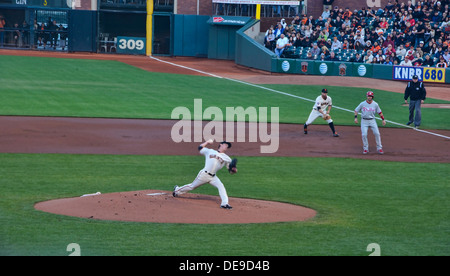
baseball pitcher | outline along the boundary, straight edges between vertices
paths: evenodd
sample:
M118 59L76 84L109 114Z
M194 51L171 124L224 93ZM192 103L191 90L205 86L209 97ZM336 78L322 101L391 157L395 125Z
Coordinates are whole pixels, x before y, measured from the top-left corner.
M233 174L237 172L237 166L236 168L237 159L232 159L227 155L225 153L227 149L231 148L231 143L224 141L219 144L218 150L210 149L206 147L208 144L212 144L214 142L210 139L199 146L199 153L205 156L205 167L200 171L195 179L192 183L185 185L181 187L175 186L173 192L173 196L175 197L193 190L204 184L208 183L217 188L221 199L221 208L228 209L233 209L228 203L228 198L226 190L223 184L216 174L220 169L226 166L230 173Z

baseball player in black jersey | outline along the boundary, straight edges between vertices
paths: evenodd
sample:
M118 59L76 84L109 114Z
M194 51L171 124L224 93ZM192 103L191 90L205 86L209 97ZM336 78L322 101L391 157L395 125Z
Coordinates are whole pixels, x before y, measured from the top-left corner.
M408 126L414 122L415 127L418 128L421 123L421 105L426 98L426 90L424 86L423 82L418 81L418 76L414 74L412 81L408 82L405 92L404 97L405 103L408 103L408 98L410 99L409 106L409 120L407 124Z

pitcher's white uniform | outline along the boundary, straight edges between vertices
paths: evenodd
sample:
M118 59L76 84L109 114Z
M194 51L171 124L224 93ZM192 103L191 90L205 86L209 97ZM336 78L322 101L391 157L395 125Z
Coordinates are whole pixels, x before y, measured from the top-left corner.
M371 128L374 135L377 146L378 151L382 150L381 138L377 123L374 115L382 113L382 112L378 104L374 100L370 104L366 101L362 101L355 110L355 112L361 112L361 129L363 145L363 150L368 152L369 148L369 144L367 138L368 128Z
M219 153L218 151L204 147L198 152L205 156L205 165L203 169L199 172L195 180L191 183L175 189L174 191L177 195L186 193L197 188L202 185L208 183L212 185L218 189L221 200L222 201L221 206L228 205L228 198L226 190L223 184L220 179L215 174L222 168L229 165L232 160L229 156L224 153Z

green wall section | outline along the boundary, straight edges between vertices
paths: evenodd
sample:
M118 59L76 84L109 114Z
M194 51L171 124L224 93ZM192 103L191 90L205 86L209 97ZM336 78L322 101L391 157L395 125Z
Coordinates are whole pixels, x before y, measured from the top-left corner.
M174 27L173 38L174 48L174 56L207 57L208 53L209 27L207 23L209 16L183 15L174 15Z
M256 41L245 34L244 31L254 26L259 21L252 20L236 32L236 51L235 62L238 64L249 67L271 72L278 66L276 55L261 44Z

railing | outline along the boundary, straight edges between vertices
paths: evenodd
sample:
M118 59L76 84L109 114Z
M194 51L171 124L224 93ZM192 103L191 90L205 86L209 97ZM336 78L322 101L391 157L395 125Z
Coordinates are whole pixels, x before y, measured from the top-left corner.
M256 17L256 5L246 4L233 4L217 3L213 3L213 9L212 13L215 15L236 16L241 16ZM292 17L298 14L302 13L301 6L287 5L261 5L261 17Z
M147 3L147 1L145 0L101 0L101 5L105 4L122 5L146 5Z
M68 49L67 31L62 31L36 30L21 28L4 28L3 31L0 31L0 48L11 48L34 49L50 50L67 51Z
M100 4L102 5L100 6L115 6L119 7L128 6L146 6L147 4L147 0L101 0ZM173 7L174 3L174 0L153 0L154 2L154 6L156 9L160 8L164 8Z

